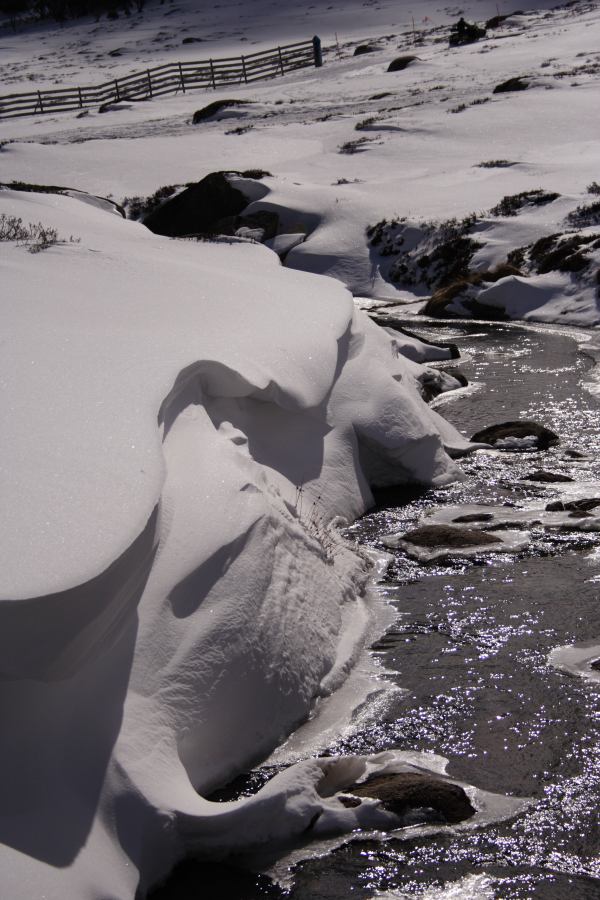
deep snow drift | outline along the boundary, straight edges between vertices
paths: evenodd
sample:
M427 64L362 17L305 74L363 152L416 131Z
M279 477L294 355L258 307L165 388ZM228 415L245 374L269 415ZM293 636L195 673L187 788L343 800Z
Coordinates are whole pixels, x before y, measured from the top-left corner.
M2 841L2 878L9 897L128 896L163 873L185 850L214 854L303 831L321 807L315 789L320 770L309 765L251 803L216 808L199 797L269 751L307 714L315 698L336 688L355 658L369 615L363 596L369 565L330 524L334 517L354 518L372 502L369 486L411 481L441 484L460 474L445 450L462 453L469 445L419 397L420 365L403 356L402 335L390 335L369 321L338 281L285 270L273 252L257 245L171 241L121 217L110 204L75 197L0 191L1 213L54 227L66 240L34 255L14 241L2 244L5 325L11 341L3 359L7 429L3 437L3 601L0 607L3 682ZM345 812L340 827L354 827L364 813ZM427 351L407 338L407 354Z

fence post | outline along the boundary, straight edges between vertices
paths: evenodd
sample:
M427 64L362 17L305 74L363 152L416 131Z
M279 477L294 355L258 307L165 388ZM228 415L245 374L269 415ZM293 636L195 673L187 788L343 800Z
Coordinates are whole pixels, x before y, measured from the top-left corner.
M185 93L185 87L183 71L181 61L178 65L182 92Z
M245 62L245 58L242 54L241 60L242 64L242 69L244 81L247 85L247 75Z
M213 89L216 89L215 75L214 70L213 62L212 57L209 61L210 65L211 78L212 84Z
M279 63L281 71L281 75L283 76L285 74L284 69L284 62L281 47L278 46Z
M44 113L42 98L41 92L38 89L37 95L38 93L38 100L40 108L40 112ZM37 109L37 105L36 103L36 107Z
M321 41L318 36L314 36L312 40L313 46L314 57L314 61L315 67L322 67L323 63Z
M119 88L118 79L115 79L115 92L116 102L120 102L120 95Z
M79 104L80 108L83 108L83 100L81 87L78 88L78 92Z
M149 97L151 100L153 96L152 87L151 73L149 69L147 70L148 92Z

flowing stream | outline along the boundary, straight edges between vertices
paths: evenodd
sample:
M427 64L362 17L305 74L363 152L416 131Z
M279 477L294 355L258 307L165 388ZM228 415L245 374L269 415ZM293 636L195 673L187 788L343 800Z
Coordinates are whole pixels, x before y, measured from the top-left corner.
M557 646L600 640L600 533L549 530L533 524L530 548L517 554L506 553L421 565L397 551L386 578L397 609L397 620L373 649L391 679L401 687L368 727L357 727L347 738L325 749L328 753L365 753L389 749L432 751L448 758L450 775L490 791L534 799L526 811L508 822L471 830L448 828L435 835L408 840L355 841L328 855L300 864L289 894L262 877L240 875L220 867L202 867L204 885L213 885L206 895L236 900L287 896L292 900L341 900L350 897L427 897L575 900L600 899L600 681L564 670L548 661ZM560 434L561 444L545 452L478 452L462 460L466 481L441 490L384 492L378 498L378 507L350 529L362 543L381 548L381 537L414 525L429 510L453 504L482 503L508 508L539 507L576 488L581 496L600 497L600 400L586 388L594 363L585 353L584 335L573 330L502 323L413 321L409 325L424 337L458 343L462 358L455 363L469 380L469 387L437 400L439 411L468 436L487 425L522 417L539 421ZM198 896L198 870L186 887L180 876L171 880L155 898L181 900ZM542 484L520 479L539 468L571 476L576 484ZM237 785L242 794L262 782L267 773L259 769Z

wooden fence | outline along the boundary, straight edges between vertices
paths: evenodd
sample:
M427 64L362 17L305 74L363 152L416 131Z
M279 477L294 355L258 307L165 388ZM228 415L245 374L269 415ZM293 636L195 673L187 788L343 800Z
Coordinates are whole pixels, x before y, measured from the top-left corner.
M170 63L93 86L46 90L0 96L0 118L4 118L80 109L123 101L149 100L158 96L201 88L214 88L232 85L250 84L259 80L275 77L304 67L322 65L321 45L318 37L308 40L238 57Z

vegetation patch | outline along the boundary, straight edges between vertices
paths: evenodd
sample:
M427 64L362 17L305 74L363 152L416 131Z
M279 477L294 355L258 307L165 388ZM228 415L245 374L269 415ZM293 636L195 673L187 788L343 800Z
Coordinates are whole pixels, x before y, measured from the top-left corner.
M416 230L408 225L404 218L390 221L384 220L367 229L367 236L370 246L377 249L382 257L396 257L389 268L388 277L392 282L406 286L421 286L431 289L441 288L468 276L472 257L481 244L471 237L470 233L477 220L474 214L462 220L451 219L441 223L435 222L425 223Z
M512 161L499 159L500 160L493 160L483 161L476 165L482 168L506 168L511 167L518 164L518 163Z
M580 272L589 266L590 260L586 254L590 251L600 249L600 235L569 235L553 234L537 241L531 248L529 256L532 265L539 274L544 274L555 270L563 272Z
M52 227L43 225L41 222L24 224L21 218L0 213L0 242L15 242L19 246L24 246L31 253L37 253L59 243L79 243L80 239L71 236L68 240L60 238L56 229Z
M567 216L567 221L571 224L579 228L584 228L597 225L600 225L600 200L587 205L580 205Z
M125 210L128 219L139 220L152 212L159 207L161 203L173 196L179 190L181 186L177 185L167 185L159 188L149 197L143 197L137 196L124 198L122 204Z
M545 191L541 189L534 189L536 190L525 191L518 194L505 196L497 205L490 210L490 215L499 217L516 216L523 207L528 206L538 207L552 202L560 197L560 193Z
M378 120L376 116L372 116L362 120L356 123L355 128L356 131L362 131L372 129Z
M369 143L369 138L363 135L363 137L350 141L344 143L338 148L338 152L344 154L349 154L349 155L365 151L368 147L364 146Z

